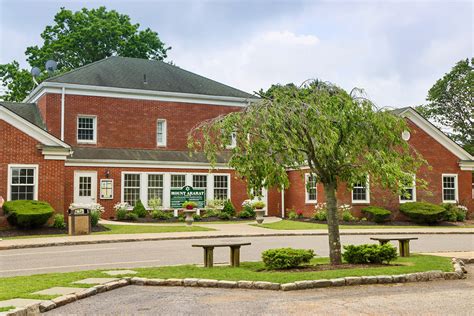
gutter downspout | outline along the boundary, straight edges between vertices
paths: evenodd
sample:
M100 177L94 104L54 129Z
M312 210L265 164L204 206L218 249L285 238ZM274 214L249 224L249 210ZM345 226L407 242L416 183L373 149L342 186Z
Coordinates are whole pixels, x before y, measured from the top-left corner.
M62 89L61 102L61 140L64 141L64 128L65 124L64 120L65 114L65 88L63 85Z
M285 191L284 186L282 186L281 193L281 218L284 218L285 216Z

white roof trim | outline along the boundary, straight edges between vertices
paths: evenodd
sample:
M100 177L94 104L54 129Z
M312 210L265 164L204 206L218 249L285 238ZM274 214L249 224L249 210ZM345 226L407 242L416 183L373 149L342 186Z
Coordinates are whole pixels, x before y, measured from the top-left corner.
M460 165L461 170L466 171L474 171L474 161L462 161L460 162L459 163L459 167Z
M66 90L66 94L120 98L163 101L205 104L228 106L246 107L251 102L255 101L250 98L245 98L221 96L216 96L195 94L157 91L153 90L133 89L112 87L108 87L51 82L43 82L38 86L25 98L24 102L36 102L40 97L46 93L62 93L61 89L64 87Z
M106 167L143 168L156 168L161 169L165 168L170 169L202 169L209 170L213 169L210 163L192 162L160 161L136 160L109 160L79 159L68 158L65 163L65 166L72 166L76 167L80 166L97 167ZM223 163L214 165L214 169L231 170L233 169L226 164L221 164Z
M432 124L413 109L409 108L399 114L401 116L407 118L436 140L447 149L455 155L462 160L474 160L474 157L472 156L460 146L452 140Z
M2 106L0 106L0 119L3 120L19 130L40 142L42 144L48 146L58 146L69 149L71 148L69 145L63 142L39 127L35 125L13 112Z

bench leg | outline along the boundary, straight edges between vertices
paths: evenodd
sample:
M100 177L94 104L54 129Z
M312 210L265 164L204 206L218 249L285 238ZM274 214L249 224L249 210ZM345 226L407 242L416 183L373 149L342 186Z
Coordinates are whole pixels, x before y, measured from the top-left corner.
M400 257L408 257L410 256L409 241L410 240L399 240L399 247Z
M212 268L213 266L213 247L207 247L205 248L204 249L204 266L207 268Z
M239 267L240 265L240 246L231 246L230 249L230 265L233 267Z

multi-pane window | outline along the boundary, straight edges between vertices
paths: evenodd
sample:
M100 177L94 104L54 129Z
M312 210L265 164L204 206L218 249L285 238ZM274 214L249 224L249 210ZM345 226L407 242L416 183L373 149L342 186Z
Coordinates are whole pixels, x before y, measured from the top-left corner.
M228 176L226 175L214 175L214 199L225 200L229 198L228 194L229 189L228 188Z
M137 203L140 198L140 174L124 174L124 183L123 187L124 197L124 202L126 202L130 205L133 206Z
M229 139L230 143L226 146L227 149L231 149L236 147L237 145L237 134L234 132L233 131L230 135Z
M160 146L166 146L167 134L166 120L159 119L158 121L157 119L157 145Z
M315 175L307 174L305 178L306 180L306 202L309 203L313 202L317 202L317 179Z
M78 142L96 142L96 117L90 116L79 116L77 122L77 138Z
M171 177L171 188L181 188L186 185L186 175L184 174L172 174Z
M10 183L10 200L34 200L35 196L36 174L36 168L32 167L12 167L10 170L11 174Z
M91 191L92 189L92 177L88 176L80 176L79 179L79 196L84 197L84 196L88 197L92 195Z
M358 182L353 185L352 196L352 202L361 202L368 203L369 201L369 195L367 181L362 181L364 182Z
M153 199L159 199L163 202L163 175L161 174L148 174L148 201L152 200Z
M193 175L193 185L192 183L193 188L196 188L205 189L205 197L207 192L207 190L206 192L207 184L207 175Z
M443 197L443 202L456 202L457 200L457 175L443 175L442 178L442 185L443 193L442 191Z
M412 202L416 201L416 182L414 178L413 181L410 183L402 187L402 193L400 196L400 201L401 203L406 202Z

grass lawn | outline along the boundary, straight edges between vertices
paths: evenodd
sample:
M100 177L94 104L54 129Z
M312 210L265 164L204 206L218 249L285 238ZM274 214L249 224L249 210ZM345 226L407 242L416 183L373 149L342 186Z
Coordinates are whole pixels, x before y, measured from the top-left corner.
M201 231L213 231L214 229L206 227L196 226L187 227L184 224L179 226L175 225L165 226L137 225L114 225L107 224L102 225L111 230L91 233L94 235L115 234L129 234L152 233L184 232ZM26 236L6 237L3 239L33 238L56 237L60 237L69 236L66 234L52 234L48 235L30 235Z
M15 308L14 306L6 306L4 307L0 307L0 312L4 312L8 311L12 309L16 309Z
M264 267L262 262L243 262L239 268L234 268L226 266L220 266L209 269L192 265L158 267L154 268L132 268L139 273L133 276L152 278L202 278L224 280L234 280L267 281L281 283L285 283L303 280L325 279L352 276L375 275L388 275L418 272L432 270L453 271L450 258L414 254L410 257L399 258L390 265L379 267L360 269L347 269L323 271L299 272L269 271L259 271ZM71 283L84 278L95 277L108 277L100 270L78 272L45 274L37 275L0 278L0 300L4 300L18 297L27 298L47 299L52 297L32 295L33 292L56 286L79 286ZM328 263L328 258L315 258L312 263ZM86 284L79 287L88 287Z
M327 230L327 225L323 224L306 222L301 222L289 220L283 220L277 222L258 225L259 224L251 224L254 226L277 230L301 230L322 229ZM456 226L423 226L419 225L407 226L373 225L340 225L340 229L374 229L407 228L473 228L474 225Z

